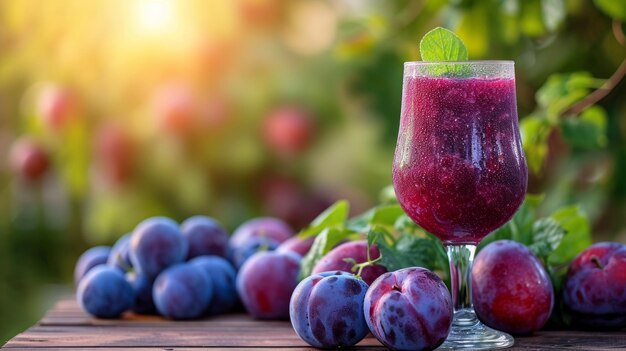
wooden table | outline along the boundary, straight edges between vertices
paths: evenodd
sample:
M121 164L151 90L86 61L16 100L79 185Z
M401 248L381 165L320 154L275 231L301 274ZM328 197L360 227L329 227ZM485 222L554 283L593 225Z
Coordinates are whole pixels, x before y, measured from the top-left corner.
M40 350L101 350L109 348L117 350L194 350L205 348L237 350L263 349L280 350L315 350L306 344L296 335L288 321L257 321L244 314L228 315L204 320L190 321L170 321L154 316L125 315L123 319L115 320L94 319L83 313L73 299L66 299L59 302L34 326L4 344L3 349ZM626 331L614 332L542 331L528 337L517 337L515 346L508 350L626 350ZM369 336L357 345L356 349L371 350L386 350L373 336Z

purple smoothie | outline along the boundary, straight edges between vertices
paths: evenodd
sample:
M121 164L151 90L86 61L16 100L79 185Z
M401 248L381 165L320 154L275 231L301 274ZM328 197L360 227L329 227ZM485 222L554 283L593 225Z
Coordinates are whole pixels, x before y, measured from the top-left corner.
M398 200L407 215L425 229L438 237L446 244L477 244L482 238L508 221L523 201L527 185L527 171L525 158L521 145L517 118L515 84L514 78L437 78L418 76L406 76L404 83L400 129L393 167L393 182Z

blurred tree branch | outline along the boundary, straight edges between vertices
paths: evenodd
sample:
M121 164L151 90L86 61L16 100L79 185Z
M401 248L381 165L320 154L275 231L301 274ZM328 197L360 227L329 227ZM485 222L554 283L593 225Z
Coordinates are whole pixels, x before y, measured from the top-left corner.
M610 93L626 75L626 57L624 59L612 76L608 78L606 82L599 88L595 90L584 98L561 113L561 117L573 116L577 115L590 106L598 102ZM617 20L613 20L612 27L614 36L619 44L626 47L626 38L621 26L621 22Z

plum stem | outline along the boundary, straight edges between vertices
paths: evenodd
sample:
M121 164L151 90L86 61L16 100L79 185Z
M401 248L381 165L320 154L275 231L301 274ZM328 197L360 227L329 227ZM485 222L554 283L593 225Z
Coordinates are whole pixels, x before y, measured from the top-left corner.
M596 255L593 255L590 260L600 269L604 269L605 267L600 260Z
M355 275L357 278L361 278L363 269L366 267L375 265L376 263L382 259L382 255L377 258L373 260L370 259L369 254L368 257L367 261L361 263L357 263L353 258L346 258L342 259L346 262L354 265L351 267L351 271L354 272L356 271Z
M392 289L393 290L399 291L399 292L403 291L400 289L402 288L397 285L398 284L393 284Z

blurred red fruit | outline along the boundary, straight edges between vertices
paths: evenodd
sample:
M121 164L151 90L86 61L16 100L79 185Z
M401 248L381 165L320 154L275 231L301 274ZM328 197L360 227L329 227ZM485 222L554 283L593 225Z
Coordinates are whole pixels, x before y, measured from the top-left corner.
M315 126L311 117L302 108L291 106L274 109L267 117L264 122L263 129L264 140L271 150L280 156L291 156L299 154L309 146L315 134Z
M153 112L160 129L165 132L180 136L185 136L191 133L195 126L195 114L196 112L193 95L189 88L183 85L172 84L164 87L155 94L153 102Z
M126 131L117 126L111 125L105 125L98 130L96 138L95 152L96 160L98 164L98 170L105 179L114 184L120 184L125 183L132 174L135 150L133 141Z
M58 131L64 128L67 124L76 114L77 104L75 98L70 91L60 86L54 85L48 85L43 87L38 97L37 104L37 111L44 124L49 130Z
M210 131L216 131L222 128L226 124L230 117L232 112L229 104L227 98L220 96L215 96L210 99L204 104L200 115L202 126Z
M41 179L48 170L50 164L48 155L42 147L35 141L28 138L22 138L15 141L10 150L10 160L13 170L24 179L31 181L37 181Z

